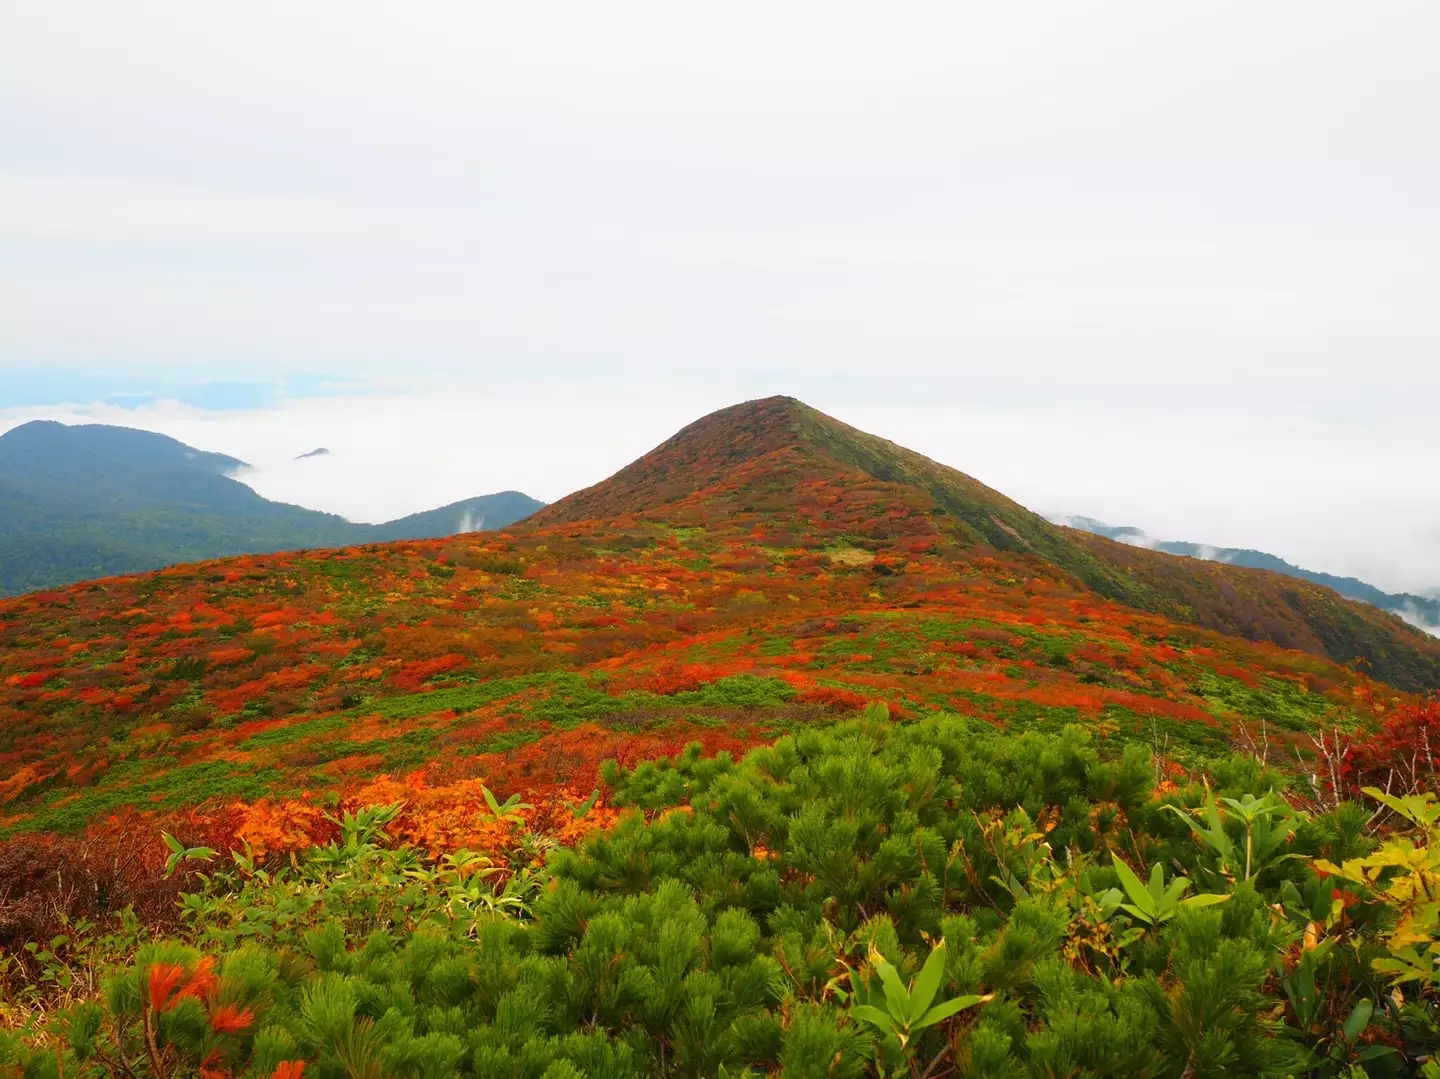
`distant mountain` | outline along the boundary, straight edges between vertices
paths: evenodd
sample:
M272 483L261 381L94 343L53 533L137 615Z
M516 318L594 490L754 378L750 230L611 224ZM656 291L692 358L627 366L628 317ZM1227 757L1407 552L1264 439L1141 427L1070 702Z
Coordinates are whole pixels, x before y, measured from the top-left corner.
M517 491L506 491L461 501L432 510L420 512L383 524L372 526L374 534L367 542L409 539L439 538L455 534L500 529L528 517L542 508L546 504Z
M437 537L461 531L501 528L535 512L543 503L512 491L475 498L379 525L357 524L335 515L268 500L227 474L245 466L236 458L195 449L167 436L122 427L37 421L21 425L0 436L0 595L16 594L91 578L143 571L177 563L231 555Z
M298 455L294 460L301 460L330 455L331 451L327 448L323 447L319 447L311 451Z
M1216 547L1187 541L1157 541L1143 530L1132 526L1112 526L1087 516L1057 517L1055 522L1138 547L1225 564L1272 571L1325 586L1344 596L1396 614L1410 622L1440 635L1440 598L1406 593L1388 593L1355 577L1342 577L1297 566L1275 555L1253 549Z

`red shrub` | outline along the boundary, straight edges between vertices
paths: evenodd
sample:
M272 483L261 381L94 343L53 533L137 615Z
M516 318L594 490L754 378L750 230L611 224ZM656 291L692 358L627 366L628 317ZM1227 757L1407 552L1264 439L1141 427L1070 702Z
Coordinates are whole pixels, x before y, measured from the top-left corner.
M1440 696L1405 707L1385 718L1379 733L1350 748L1343 763L1342 776L1352 787L1375 786L1398 793L1420 790L1440 790Z

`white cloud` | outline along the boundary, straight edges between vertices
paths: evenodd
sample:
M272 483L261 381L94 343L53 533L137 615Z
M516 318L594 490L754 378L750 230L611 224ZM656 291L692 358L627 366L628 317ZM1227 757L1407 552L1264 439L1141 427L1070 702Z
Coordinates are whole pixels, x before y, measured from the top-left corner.
M400 19L379 3L254 4L230 11L154 0L123 6L63 0L19 12L0 42L0 362L328 364L378 373L394 367L552 372L614 365L638 381L676 367L835 373L893 395L873 371L936 382L941 392L1144 400L1230 377L1262 381L1227 393L1351 408L1353 393L1312 387L1351 376L1363 356L1362 399L1384 378L1440 386L1427 372L1440 334L1427 312L1440 224L1432 194L1440 175L1433 101L1440 91L1425 32L1440 22L1431 7L1402 4L1362 12L1346 4L1037 6L908 4L877 12L864 4L431 4ZM997 380L993 366L1031 376Z
M1413 607L1407 607L1395 612L1408 623L1436 637L1440 637L1440 624L1431 623L1423 617L1421 613Z
M0 420L1 431L26 417L121 424L159 431L198 447L228 453L253 466L236 476L266 497L342 514L355 520L378 522L481 494L516 488L547 502L608 475L694 417L689 407L673 400L558 397L546 400L494 394L470 383L444 391L293 400L276 409L257 412L207 412L166 400L134 409L104 404L27 410ZM303 460L294 459L322 445L331 453Z
M1423 496L1440 473L1440 446L1426 428L1274 416L1259 424L1250 416L1206 413L1145 415L1126 410L1062 409L967 410L944 406L904 408L847 406L837 415L967 472L1032 508L1049 513L1083 514L1113 525L1137 526L1153 537L1267 551L1309 569L1360 578L1390 591L1427 592L1440 580L1440 502Z

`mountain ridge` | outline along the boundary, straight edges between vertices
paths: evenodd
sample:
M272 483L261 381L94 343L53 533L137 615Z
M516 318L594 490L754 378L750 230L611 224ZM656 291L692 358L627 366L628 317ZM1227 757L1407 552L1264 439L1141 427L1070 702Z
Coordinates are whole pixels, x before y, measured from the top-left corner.
M1434 633L1440 633L1440 598L1412 593L1389 593L1358 578L1305 569L1274 554L1251 548L1220 547L1186 541L1156 540L1143 530L1132 526L1113 526L1086 516L1053 517L1053 522L1082 530L1130 545L1203 560L1272 571L1312 582L1334 590L1341 595L1393 613Z

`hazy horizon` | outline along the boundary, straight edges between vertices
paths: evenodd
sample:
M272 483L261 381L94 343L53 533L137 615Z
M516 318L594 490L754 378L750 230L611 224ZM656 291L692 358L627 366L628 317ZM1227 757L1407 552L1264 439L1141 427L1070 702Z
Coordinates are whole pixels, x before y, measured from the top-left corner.
M112 406L27 410L29 419L111 423L159 431L199 448L241 458L250 466L234 476L265 497L339 514L355 521L378 523L484 494L513 489L548 502L602 480L712 408L683 413L683 406L647 405L598 413L592 406L576 402L511 404L500 421L467 428L463 423L465 401L436 423L441 403L428 399L408 412L392 397L371 401L376 425L406 417L413 437L374 441L355 420L355 403L297 414L293 406L264 413L213 413L161 403L146 410ZM1055 505L1042 458L1007 459L1005 449L1034 417L999 412L969 416L968 439L956 439L946 411L864 409L833 409L836 417L973 475L1048 518L1087 516L1113 526L1136 526L1156 540L1183 540L1215 546L1265 550L1311 570L1356 577L1389 591L1440 594L1440 575L1427 577L1424 559L1412 564L1326 558L1334 543L1308 544L1280 518L1219 513L1217 503L1147 515L1143 485L1128 485L1111 475L1087 506ZM504 447L521 447L529 431L563 427L572 438L589 440L586 453L575 455L553 449L538 455L505 456ZM1361 516L1347 536L1355 551L1382 549L1383 543L1368 547ZM968 446L986 467L977 469L951 457ZM1237 492L1238 476L1214 493L1222 499ZM395 449L419 442L419 453L394 455ZM25 420L0 418L0 434ZM1090 451L1104 457L1105 447L1091 434ZM322 457L299 459L321 445L330 451ZM1220 522L1204 533L1205 521Z

